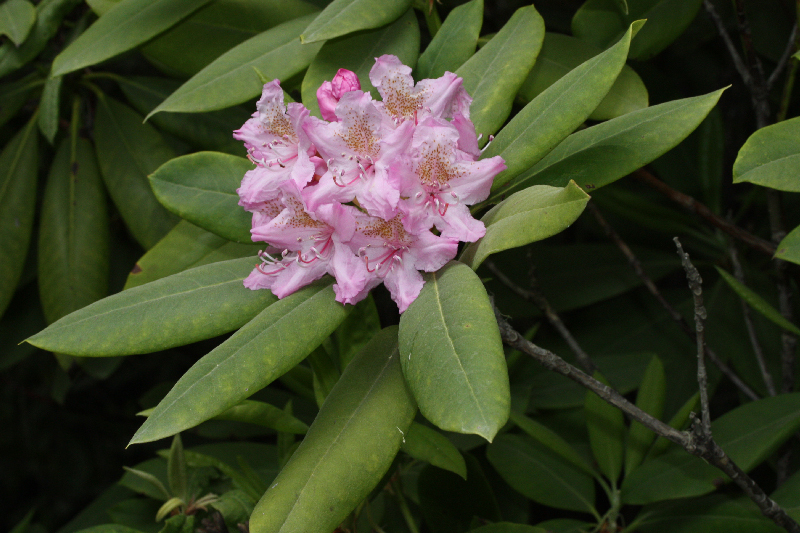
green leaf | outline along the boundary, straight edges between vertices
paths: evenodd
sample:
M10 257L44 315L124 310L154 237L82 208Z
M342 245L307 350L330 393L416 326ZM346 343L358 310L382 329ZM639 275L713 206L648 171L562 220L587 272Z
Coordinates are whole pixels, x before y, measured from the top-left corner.
M270 383L301 361L333 331L345 317L349 309L335 301L330 278L314 284L270 305L233 335L192 366L165 397L132 438L131 444L154 441L192 427L233 407ZM268 294L268 298L275 300L268 290L251 292ZM220 303L209 297L209 303L217 308ZM203 269L240 261L217 263ZM226 311L218 310L214 314L224 315Z
M691 396L679 409L669 422L669 426L678 429L682 429L686 427L689 421L692 412L696 412L699 402L699 391ZM660 455L670 448L672 442L663 437L659 437L648 452L646 460Z
M224 53L250 38L279 24L319 11L318 7L304 0L260 0L256 2L248 0L216 0L203 7L181 22L140 47L142 54L152 63L167 74L184 79L191 77Z
M0 7L0 35L6 35L13 42L15 46L19 47L27 37L33 27L36 20L36 9L33 4L26 0L6 0Z
M487 448L487 458L504 480L516 490L533 501L551 507L595 514L594 505L594 481L591 477L565 461L561 457L531 438L508 434L502 434Z
M519 427L528 435L542 445L585 473L595 477L596 473L583 457L565 440L559 435L544 425L522 414L512 410L510 417L511 421Z
M637 394L636 406L659 420L663 413L663 409L666 392L666 381L663 364L657 356L653 356L646 370ZM642 461L655 438L655 433L638 422L632 420L628 433L625 455L625 471L626 475L635 469Z
M241 422L253 424L274 429L281 432L296 434L303 434L307 432L308 426L304 423L290 414L274 406L263 402L250 400L245 400L216 416L215 419Z
M660 52L680 36L694 19L703 0L628 0L627 10L620 5L620 0L588 0L578 10L572 18L572 34L601 48L605 48L621 36L631 22L646 18L647 24L631 43L630 57L634 59L645 60Z
M426 282L417 298L401 316L399 340L403 372L423 415L442 430L477 434L491 441L509 417L510 397L507 370L501 340L491 303L479 278L467 265L453 261L437 272L425 274Z
M252 243L250 232L252 214L239 207L239 197L236 191L240 185L245 172L252 170L253 165L248 159L217 152L200 152L179 157L168 161L148 177L157 200L173 213L204 229L229 240L241 243Z
M137 478L144 481L148 486L148 490L145 494L153 493L157 495L162 496L164 500L168 500L170 498L170 494L160 479L151 473L141 470L124 466L123 467L124 470Z
M530 187L514 194L490 210L481 219L486 227L486 234L478 241L467 246L462 253L460 260L475 269L491 254L535 242L559 233L571 225L582 213L590 197L572 180L565 188L541 185Z
M483 0L472 0L457 7L450 12L442 25L425 50L420 56L416 68L416 76L420 79L441 77L446 71L454 72L470 58L475 52L483 20L484 4Z
M235 155L241 155L246 152L241 141L233 139L231 132L240 127L252 115L241 106L207 113L160 113L151 118L151 122L161 130L176 136L204 150L221 151ZM142 77L116 77L115 79L128 100L140 113L148 114L180 86L180 82L165 78L140 76Z
M51 323L71 313L104 297L108 290L109 252L109 240L105 193L91 143L84 138L65 139L61 142L52 164L44 194L39 236L39 291L46 320Z
M28 339L30 343L45 350L82 356L111 356L153 352L213 337L236 329L246 323L265 307L276 300L269 291L252 291L243 287L242 282L252 269L254 261L250 257L211 264L170 276L108 297L65 317Z
M0 126L4 125L7 121L14 117L17 113L29 99L33 91L44 83L43 79L35 73L31 74L13 82L0 84L0 100L3 104L0 108Z
M602 49L570 36L547 32L545 36L539 56L533 68L520 89L519 96L524 102L529 102L548 87L580 64L602 52ZM589 117L590 120L605 120L618 117L630 112L646 108L649 98L647 90L643 82L633 69L625 65L609 91Z
M781 315L778 311L759 295L740 282L732 275L719 267L715 266L716 269L725 281L747 304L766 318L782 328L796 335L800 335L800 329Z
M52 76L58 76L72 72L81 68L93 65L132 49L171 27L211 0L123 0L102 16L54 59L52 67Z
M795 263L800 265L800 226L798 226L787 235L779 244L775 257L781 259Z
M746 404L724 415L712 423L712 432L716 442L740 468L746 472L751 470L767 458L800 427L800 392L767 398ZM622 485L622 503L638 505L668 499L702 495L711 492L728 479L721 471L680 448L672 450L656 458L648 460L626 477Z
M421 424L413 422L405 435L400 449L417 460L426 461L433 465L454 473L465 479L467 478L467 468L463 457L456 447L443 435L437 431Z
M169 515L175 510L187 504L182 498L174 497L165 502L158 510L155 520L159 522ZM163 532L172 531L166 523ZM180 513L176 516L181 516L181 520L186 520ZM184 533L189 533L193 530L191 528ZM180 531L184 531L181 528Z
M301 35L301 40L304 44L337 38L361 30L365 30L377 28L395 21L408 11L411 5L411 0L334 0L311 22Z
M491 192L495 193L506 183L537 162L583 122L594 110L610 89L625 63L632 33L641 24L634 24L617 44L574 69L545 90L522 109L498 134L484 152L484 157L502 156L508 168L495 177Z
M58 76L47 79L42 94L40 106L40 111L38 119L39 129L51 145L58 130L59 113L60 91L63 77Z
M733 169L733 183L747 182L784 191L800 192L800 116L759 129L749 137L738 153Z
M35 207L38 169L38 142L35 116L12 139L0 153L0 317L4 312L16 289L24 267L32 228Z
M168 458L168 468L167 466L169 484L172 495L176 496L185 502L188 501L187 486L188 488L187 479L186 464L182 442L179 434L176 434L173 439Z
M615 485L621 473L624 457L625 426L622 412L605 401L592 391L587 390L585 396L585 413L589 440L593 455L601 472ZM608 383L598 371L594 377L608 386Z
M250 257L257 263L257 254L262 245L249 245L234 243L182 220L159 242L137 261L128 277L123 291L189 269L221 261Z
M475 126L476 133L484 135L486 139L500 128L509 116L515 96L533 66L541 47L544 34L544 21L533 6L527 6L517 10L503 27L491 40L460 67L455 73L463 78L463 86L473 99L470 109L470 118Z
M302 45L298 38L301 31L315 15L312 14L287 22L263 32L233 48L219 57L185 83L150 113L148 117L161 111L184 112L198 112L219 110L257 98L261 93L263 84L256 72L261 72L269 79L277 78L284 80L302 71L312 61L322 44Z
M43 0L36 6L36 21L26 40L18 47L12 42L3 43L0 47L0 79L18 69L36 57L44 48L60 27L61 21L75 6L79 4L81 0Z
M340 68L348 69L357 74L364 91L370 91L374 99L379 99L380 95L369 81L369 72L375 63L375 59L385 54L396 55L403 64L413 66L419 53L420 31L413 10L409 10L404 16L388 26L371 31L361 32L336 39L324 44L309 66L302 83L302 101L312 114L319 117L319 107L316 98L316 91L324 81L331 80Z
M743 496L734 499L729 495L715 494L706 497L665 502L646 507L641 514L642 520L637 522L637 531L644 533L687 533L708 532L743 533L781 533L785 530L763 515L751 500Z
M334 529L369 493L389 467L416 412L414 401L406 388L398 358L397 329L393 327L380 332L346 368L340 380L329 395L304 439L289 461L256 506L250 520L250 531L257 533L284 531L303 531L309 533L327 533Z
M706 95L669 102L633 112L572 134L536 164L512 181L508 187L497 189L489 201L496 201L504 195L533 185L542 184L562 186L572 179L579 185L591 190L607 185L652 161L677 145L699 125L718 101L723 89Z
M179 220L158 203L146 177L162 164L173 157L174 153L161 136L152 126L142 123L142 116L126 106L110 98L103 96L98 101L94 136L100 169L110 195L132 235L145 249L149 249L171 230Z
M365 299L355 305L353 310L335 332L331 339L335 346L339 356L339 368L345 368L356 354L371 340L374 335L380 331L380 320L375 302L370 294Z
M769 496L780 506L795 520L800 519L800 472L796 472L787 480L774 492Z

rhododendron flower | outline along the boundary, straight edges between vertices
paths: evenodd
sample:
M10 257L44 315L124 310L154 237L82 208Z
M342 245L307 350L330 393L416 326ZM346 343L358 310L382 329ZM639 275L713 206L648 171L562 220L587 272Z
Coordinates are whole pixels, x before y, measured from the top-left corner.
M340 120L335 113L336 106L343 95L347 92L361 89L360 81L354 72L344 69L340 69L331 81L325 81L317 91L316 95L322 118L328 121L334 122Z
M338 302L355 304L383 282L403 313L419 294L424 284L420 271L435 272L456 256L459 241L475 241L485 234L484 224L472 217L467 207L488 197L493 177L506 167L500 156L479 161L480 151L468 110L471 100L457 75L447 72L441 78L414 83L410 69L393 56L378 57L369 77L383 99L374 101L354 73L341 68L331 82L324 82L317 92L322 119L312 117L302 103L285 105L278 79L265 85L256 113L233 135L244 142L255 168L247 172L238 191L241 206L253 213L251 234L254 241L264 241L270 246L259 254L261 261L243 283L250 289L268 288L281 299L328 273L337 280L333 287Z

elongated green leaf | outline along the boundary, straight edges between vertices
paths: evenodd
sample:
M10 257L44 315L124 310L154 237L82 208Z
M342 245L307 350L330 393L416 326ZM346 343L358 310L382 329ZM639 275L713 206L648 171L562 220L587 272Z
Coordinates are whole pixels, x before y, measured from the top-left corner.
M335 301L330 278L305 288L269 306L228 339L192 366L160 403L132 438L131 444L153 441L192 427L229 409L267 385L290 369L303 359L331 333L347 315L349 309ZM221 264L241 262L237 261L218 263L200 269L212 268ZM268 298L275 298L267 291L253 291L268 294ZM132 289L123 295L140 289ZM219 305L211 299L211 305Z
M361 30L365 30L377 28L395 21L408 11L411 5L411 0L334 0L313 20L303 32L301 39L303 43L311 43L331 39Z
M256 256L261 246L234 243L191 224L185 220L178 223L174 229L138 260L127 279L124 290L193 268L221 261L250 257L257 263Z
M692 412L696 412L699 401L699 392L695 392L682 406L669 422L669 426L678 429L682 429L687 426ZM673 445L670 441L663 437L659 437L650 449L645 460L661 455Z
M484 4L483 0L472 0L452 10L428 46L419 58L416 70L418 79L441 77L446 71L454 72L474 54L482 25L483 19Z
M595 47L589 43L566 35L547 32L538 59L519 92L519 98L527 103L570 71L592 57L602 52L601 48ZM592 120L607 120L647 107L649 98L645 85L633 69L626 65L622 69L608 93L589 117Z
M332 336L332 340L339 357L339 368L345 368L353 358L381 328L379 314L374 300L371 295L354 306L353 310Z
M151 473L137 469L123 466L123 469L128 473L143 481L148 485L146 494L157 497L161 497L165 500L170 499L170 494L160 479Z
M92 146L88 140L80 138L75 140L65 139L61 142L52 165L44 195L39 236L39 290L45 317L51 323L106 296L108 289L109 251L108 223L105 194Z
M175 214L204 229L229 240L244 243L253 243L250 236L251 214L238 205L239 197L236 192L245 173L253 168L253 164L247 159L217 152L199 152L170 160L155 171L149 178L153 191L160 203Z
M308 426L300 420L278 408L269 404L262 402L250 400L244 400L243 402L219 414L214 419L244 422L274 429L281 432L297 434L303 434L307 432Z
M591 512L594 508L594 486L592 478L531 438L505 434L498 437L494 443L488 447L487 456L490 462L507 483L528 498L536 502L552 507L583 512Z
M566 187L534 186L516 193L493 208L481 218L486 226L486 234L478 241L467 246L459 259L475 269L491 254L544 239L562 231L574 222L583 211L589 199L588 195L576 185L573 180Z
M662 416L666 390L666 380L663 365L657 356L653 356L646 370L637 394L636 406L659 420ZM625 457L625 474L629 473L640 464L656 435L640 423L632 421L628 434Z
M324 44L309 66L302 83L302 101L312 114L319 117L319 108L316 98L316 91L324 81L331 80L341 67L356 72L362 86L362 90L371 91L373 98L379 99L380 95L370 82L368 77L370 69L374 66L376 58L386 54L396 55L403 64L413 66L419 52L420 34L418 25L413 11L409 10L404 16L388 26L371 31L361 32L330 41Z
M52 67L52 76L59 76L98 63L134 48L169 28L211 0L123 0L102 16L54 59Z
M406 388L398 358L397 329L392 327L380 332L346 368L340 380L331 392L304 439L287 464L255 507L250 520L250 531L257 533L300 531L311 533L327 533L334 529L368 494L389 467L416 412L414 401Z
M733 498L729 495L716 494L705 497L659 503L642 509L643 520L637 523L637 530L643 533L687 533L710 532L741 533L781 533L785 530L768 518L762 515L754 503L744 496Z
M38 162L38 142L35 117L0 151L0 317L4 313L16 288L23 270L29 243L34 214L37 182Z
M493 310L480 279L467 265L453 261L439 271L425 275L426 282L419 296L401 316L399 337L401 361L406 379L423 415L440 428L449 431L478 434L491 441L508 419L510 400L507 370L501 342Z
M454 473L465 479L467 478L467 468L463 457L456 447L443 435L435 430L421 424L413 422L405 435L400 449L415 459L426 461L436 466Z
M233 139L231 132L240 127L252 114L242 107L235 107L207 113L158 113L149 120L162 131L179 137L204 150L219 151L236 155L244 155L246 151L241 141ZM126 98L141 114L148 114L181 85L178 81L160 77L117 77L117 81Z
M29 34L36 20L36 10L33 4L26 0L7 0L2 4L0 4L0 35L6 35L18 48Z
M36 6L36 21L26 40L18 47L12 42L3 43L0 47L0 79L18 69L36 57L44 48L49 40L59 29L61 21L69 11L81 1L79 0L43 0Z
M287 22L256 35L222 55L185 83L148 115L148 117L161 111L186 112L214 111L255 99L261 92L263 83L258 75L259 71L270 80L276 78L284 80L302 71L312 61L322 44L302 45L298 38L301 31L315 15L312 14Z
M172 229L179 219L159 204L151 190L147 175L175 155L159 134L151 125L142 123L142 116L123 104L105 96L98 99L95 139L98 162L107 188L111 197L135 239L146 249L153 246Z
M0 100L3 104L0 108L0 127L14 116L26 102L30 98L31 94L38 86L42 85L43 81L35 72L13 82L0 84Z
M583 457L565 440L561 436L542 424L522 414L512 410L509 418L527 434L539 443L585 473L590 476L595 476L596 473Z
M779 190L794 192L800 192L800 116L762 128L749 137L738 153L733 169L733 183L749 182Z
M772 453L800 427L800 392L767 398L746 404L724 415L712 423L712 432L715 440L734 462L746 472L758 465ZM645 504L667 499L702 495L713 491L727 478L721 471L681 449L674 449L658 457L648 460L626 477L622 485L622 502L632 504Z
M790 516L796 520L800 517L800 472L796 472L787 480L774 492L770 496L773 500L781 506Z
M759 295L740 282L732 275L719 267L714 266L725 281L749 306L780 327L797 335L800 335L800 328L787 320L778 311Z
M319 11L318 6L304 0L259 0L255 2L248 0L214 0L140 48L142 54L162 71L184 79L191 77L227 51L254 36L273 27L293 19Z
M470 118L475 126L476 133L483 134L486 139L500 128L509 116L515 96L533 66L541 47L544 34L544 21L533 6L526 6L517 10L511 18L491 40L457 70L456 74L463 78L463 86L474 99L470 108Z
M57 76L47 80L42 94L38 122L40 130L47 140L52 144L58 129L59 113L60 92L62 81L62 76Z
M253 268L254 260L246 258L215 263L190 270L108 297L65 317L27 340L32 344L46 350L80 356L110 356L152 352L209 338L231 331L243 325L276 299L269 291L252 291L243 287L242 282Z
M800 264L800 226L791 231L779 244L775 257L798 264Z
M626 28L631 22L642 19L648 20L647 25L631 44L631 58L645 60L658 53L671 43L687 28L694 19L702 0L628 0L627 10L621 6L619 0L587 0L575 14L572 21L572 34L601 48L605 48L623 34Z
M168 458L168 466L167 470L170 489L172 495L181 499L185 502L188 502L187 487L187 482L186 462L182 442L179 434L176 434L173 439Z
M572 134L536 164L512 181L508 187L497 189L489 201L496 201L504 195L533 185L542 184L562 186L573 180L579 185L591 190L607 185L652 161L675 146L692 132L700 124L717 102L723 89L706 95L673 101L636 111Z
M585 397L585 405L586 421L590 445L595 459L601 472L615 484L621 473L624 457L625 428L623 416L620 410L606 402L593 392L587 390ZM609 384L599 373L595 373L595 378L607 385Z
M484 152L485 158L501 154L508 168L495 178L492 188L493 194L523 171L537 162L583 122L599 104L613 84L625 62L632 33L640 24L633 24L620 41L611 48L587 61L567 74L536 97L506 125Z

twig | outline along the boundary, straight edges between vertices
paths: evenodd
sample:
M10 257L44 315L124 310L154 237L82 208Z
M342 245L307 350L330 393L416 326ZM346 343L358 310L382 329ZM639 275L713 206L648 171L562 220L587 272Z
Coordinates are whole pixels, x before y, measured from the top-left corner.
M598 395L605 401L618 408L631 418L663 437L681 446L690 453L702 458L728 475L756 504L763 514L791 533L800 533L800 526L751 479L748 475L738 468L710 436L699 438L695 431L690 432L680 431L651 416L627 400L615 390L593 378L549 351L540 347L525 339L520 333L513 329L495 307L495 312L501 337L507 345L531 356L547 368L569 378Z
M591 212L605 232L625 255L637 276L641 279L645 286L679 326L689 337L694 338L695 334L683 316L664 298L651 278L645 273L641 263L633 252L605 219L595 204L590 201L587 205L587 209ZM704 346L705 354L720 371L744 394L752 400L757 400L761 397L747 385L730 367L720 360L711 348Z
M543 312L550 323L567 343L575 355L579 364L588 373L592 374L598 369L586 352L582 349L577 341L572 335L559 316L549 303L536 282L535 278L531 277L532 290L529 290L519 286L494 265L493 261L486 261L485 265L497 278L500 282L521 297L533 303Z
M766 82L768 90L772 87L788 63L789 58L791 57L796 48L796 44L795 41L797 36L798 28L797 22L795 22L786 47L775 68L768 78Z
M711 2L708 0L703 0L704 7L715 24L732 59L735 67L747 87L750 88L754 85L754 81L747 67L741 58L736 48L725 27L724 23Z
M689 256L683 249L678 237L674 237L673 240L677 246L678 253L687 276L689 287L693 295L698 365L697 376L700 396L702 432L709 436L711 431L710 420L710 414L707 387L707 377L704 354L705 338L704 323L707 315L702 296L702 279L699 273L690 260Z
M767 368L762 347L758 339L752 319L752 315L749 306L744 300L740 298L743 315L746 327L754 353L757 362L767 391L770 396L775 396L776 392L771 374ZM729 252L734 271L734 275L739 282L743 284L745 283L743 270L738 259L738 255L735 247L731 246Z
M709 208L692 197L674 189L643 168L632 173L634 177L662 193L673 201L681 205L686 209L696 214L717 228L752 248L773 257L777 249L775 245L748 232L738 227L712 212Z

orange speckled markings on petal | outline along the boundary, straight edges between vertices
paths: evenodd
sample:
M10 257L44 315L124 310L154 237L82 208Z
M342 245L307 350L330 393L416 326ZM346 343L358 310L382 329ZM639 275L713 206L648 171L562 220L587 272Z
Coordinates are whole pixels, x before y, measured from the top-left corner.
M413 238L405 229L401 221L401 215L399 214L390 220L374 219L364 226L358 223L355 231L361 231L365 236L375 238L382 239L386 244L384 245L399 248L409 247L413 242Z
M422 103L426 100L428 90L424 89L420 90L413 87L409 87L403 76L384 76L381 81L381 88L383 95L384 106L392 116L410 118L422 107Z
M450 163L448 155L452 152L452 148L446 147L437 142L433 142L425 145L423 154L418 163L416 173L423 185L429 187L440 188L451 180L463 176L463 171L457 169Z
M263 120L266 126L268 132L283 138L288 138L293 143L297 143L299 139L289 118L284 109L284 106L279 104L274 100L271 105L263 110Z
M359 113L354 110L348 110L345 114L341 121L342 127L336 133L352 151L360 155L377 159L380 150L380 146L366 114Z
M285 201L287 205L293 212L293 216L284 222L283 226L291 228L321 228L327 226L324 222L320 222L315 220L306 212L302 203L295 198L287 198Z

